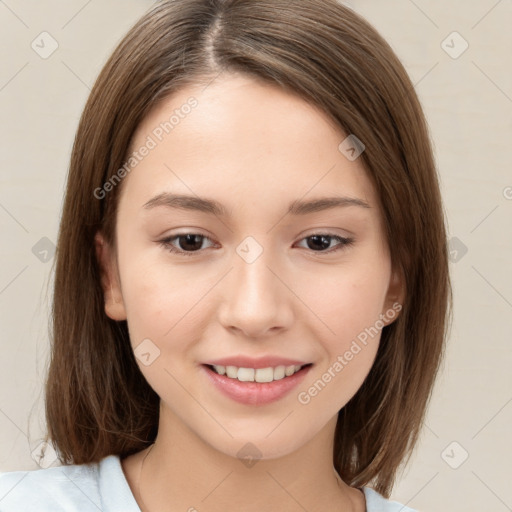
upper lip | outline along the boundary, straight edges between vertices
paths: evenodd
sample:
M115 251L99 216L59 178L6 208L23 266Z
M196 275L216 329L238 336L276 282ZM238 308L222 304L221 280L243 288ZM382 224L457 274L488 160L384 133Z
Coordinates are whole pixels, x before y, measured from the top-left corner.
M239 355L241 356L228 357L207 361L203 363L207 365L228 366L232 366L246 368L255 368L253 369L272 367L298 365L303 366L310 363L303 361L275 356L267 356L256 358Z

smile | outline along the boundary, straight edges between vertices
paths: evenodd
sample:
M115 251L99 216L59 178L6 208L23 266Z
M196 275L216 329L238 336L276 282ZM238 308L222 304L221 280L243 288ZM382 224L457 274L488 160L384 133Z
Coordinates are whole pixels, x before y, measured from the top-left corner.
M224 375L228 378L237 380L243 382L250 382L267 383L289 377L301 370L302 367L307 365L291 365L287 366L281 365L275 367L257 368L251 368L231 366L211 365L211 367L218 375Z
M280 365L273 367L256 368L205 364L200 365L209 385L213 385L213 389L218 391L223 395L239 403L253 406L269 404L283 398L299 385L313 366L310 362L304 365Z

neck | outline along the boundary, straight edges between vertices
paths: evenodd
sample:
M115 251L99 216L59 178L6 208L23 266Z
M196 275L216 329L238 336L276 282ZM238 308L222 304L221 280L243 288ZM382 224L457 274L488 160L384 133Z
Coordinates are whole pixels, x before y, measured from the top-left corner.
M332 463L333 440L336 418L329 421L321 432L295 452L273 459L259 459L255 447L247 446L239 457L228 456L207 444L193 432L170 411L162 407L158 435L150 450L145 450L126 459L123 463L130 485L143 512L168 511L209 512L278 510L286 512L310 511L359 511L364 499L361 492L346 485L335 473Z

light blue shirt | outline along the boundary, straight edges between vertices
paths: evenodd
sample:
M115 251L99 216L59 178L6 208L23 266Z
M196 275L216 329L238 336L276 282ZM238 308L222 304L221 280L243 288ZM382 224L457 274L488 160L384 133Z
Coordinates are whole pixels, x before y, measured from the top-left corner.
M0 473L0 512L140 512L140 509L132 493L124 474L119 456L111 455L96 463L77 465L65 465L30 471L17 471ZM368 487L363 487L367 505L367 512L417 512L396 502L387 500L374 490Z

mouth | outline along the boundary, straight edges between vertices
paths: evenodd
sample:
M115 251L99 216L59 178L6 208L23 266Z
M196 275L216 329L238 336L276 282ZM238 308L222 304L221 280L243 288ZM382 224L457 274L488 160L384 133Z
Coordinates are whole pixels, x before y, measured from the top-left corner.
M222 365L215 365L205 364L207 368L218 375L241 382L247 382L268 383L290 377L299 372L304 368L312 365L312 363L301 365L280 365L273 367L271 366L262 368L239 367L231 365L226 366Z
M282 365L260 368L242 367L207 364L201 364L200 367L207 378L207 382L227 397L239 403L252 406L269 404L283 398L303 380L313 365L312 363L300 365Z

